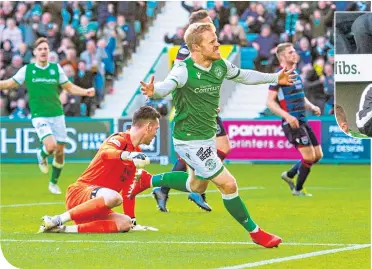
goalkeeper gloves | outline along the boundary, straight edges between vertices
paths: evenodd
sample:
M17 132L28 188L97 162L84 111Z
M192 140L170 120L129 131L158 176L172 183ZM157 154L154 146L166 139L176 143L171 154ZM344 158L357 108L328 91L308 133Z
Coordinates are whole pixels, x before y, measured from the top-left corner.
M133 152L123 151L121 154L121 160L126 161L126 160L133 161L134 165L137 167L135 168L143 168L147 165L150 164L150 161L148 157L144 153L140 152Z

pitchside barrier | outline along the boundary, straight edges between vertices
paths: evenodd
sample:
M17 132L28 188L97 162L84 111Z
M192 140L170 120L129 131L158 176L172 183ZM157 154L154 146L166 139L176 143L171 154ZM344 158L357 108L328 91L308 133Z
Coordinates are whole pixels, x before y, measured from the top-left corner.
M300 159L300 155L296 150L287 140L281 127L281 122L276 116L258 119L224 119L224 124L231 143L232 148L226 162L259 163L278 163L293 162ZM90 162L104 140L112 133L118 131L123 131L130 127L131 118L111 119L100 119L78 118L66 118L68 137L66 145L66 162ZM322 146L324 155L320 163L351 163L370 164L371 145L370 139L355 139L343 133L333 117L310 118L309 122ZM41 145L29 119L16 120L1 117L0 140L1 163L36 163L36 151ZM173 149L171 135L171 124L166 117L160 120L160 128L154 140L147 146L143 146L143 150L150 158L153 163L167 164L175 161L176 156Z

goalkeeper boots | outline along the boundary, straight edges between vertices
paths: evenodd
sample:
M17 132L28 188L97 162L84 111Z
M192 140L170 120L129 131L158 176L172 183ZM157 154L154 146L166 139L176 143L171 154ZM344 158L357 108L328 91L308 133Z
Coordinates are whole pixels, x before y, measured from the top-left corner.
M253 242L266 248L269 248L278 247L278 245L282 242L281 238L277 236L266 232L259 228L258 227L258 231L250 234L251 237Z

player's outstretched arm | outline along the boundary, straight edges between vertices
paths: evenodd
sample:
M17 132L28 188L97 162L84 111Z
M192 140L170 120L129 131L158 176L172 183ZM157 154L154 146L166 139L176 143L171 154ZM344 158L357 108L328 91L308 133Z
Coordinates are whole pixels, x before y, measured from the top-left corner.
M276 83L282 85L292 85L297 76L296 74L292 74L293 69L286 71L283 69L277 73L264 73L252 70L245 69L241 69L237 67L228 61L224 59L227 69L226 79L232 80L236 82L248 85L252 85L272 83Z
M80 96L88 96L92 97L95 96L95 89L93 88L85 89L78 86L70 82L67 82L63 84L62 83L61 87L68 92L73 95Z
M314 112L314 114L318 116L321 115L321 111L319 107L313 104L305 97L304 100L305 98L305 108Z
M11 78L9 79L0 81L0 90L4 90L16 88L20 86L13 78Z
M277 102L277 95L278 95L277 91L270 90L268 96L266 105L273 113L283 118L289 123L292 128L299 128L299 123L297 119L281 108Z
M168 95L175 90L182 87L186 84L188 78L188 74L185 63L181 62L175 64L171 71L164 81L154 83L154 76L151 77L150 82L146 83L142 81L140 82L142 86L141 89L142 94L148 98L152 98L157 99L162 98Z

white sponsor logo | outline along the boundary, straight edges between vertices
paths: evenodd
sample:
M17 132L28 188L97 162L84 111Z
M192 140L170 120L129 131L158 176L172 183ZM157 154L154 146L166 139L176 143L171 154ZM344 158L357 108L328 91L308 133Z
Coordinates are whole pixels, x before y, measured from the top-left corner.
M113 143L119 147L121 147L121 143L115 138L112 138L108 141L112 143Z
M57 83L57 80L55 79L38 78L37 78L33 78L32 81L34 83L40 83L53 84Z
M196 88L195 87L194 92L198 94L199 93L206 93L218 91L220 90L221 85L217 85L215 86L211 85L207 85L205 86L201 86L200 88Z
M200 80L201 74L199 71L197 74L198 79Z
M55 70L52 69L49 71L50 75L55 75L56 74Z
M282 137L285 136L281 126L273 125L260 125L256 124L258 125L230 125L228 129L229 137L229 138L233 138L236 136L240 136L244 137L248 136L278 136Z

